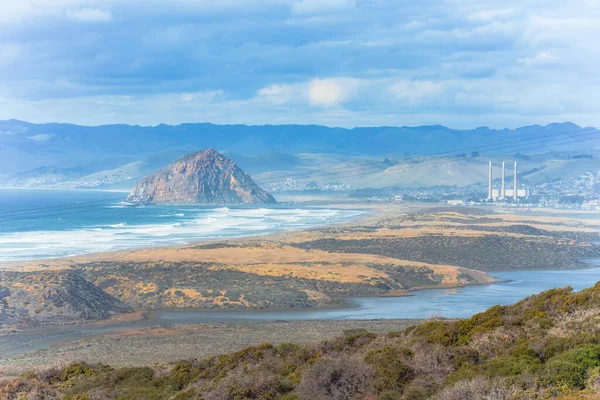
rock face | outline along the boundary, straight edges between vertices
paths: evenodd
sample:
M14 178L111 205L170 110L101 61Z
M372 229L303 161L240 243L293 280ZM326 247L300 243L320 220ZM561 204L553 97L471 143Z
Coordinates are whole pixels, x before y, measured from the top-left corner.
M144 177L134 188L128 196L127 201L132 203L147 204L151 203L176 204L261 204L277 203L275 199L267 192L254 183L252 179L231 160L212 149L206 149L181 158L162 170Z
M0 272L0 324L7 323L67 322L83 320L96 320L107 319L114 315L134 311L131 307L112 297L99 288L75 273L59 271L49 271L47 272Z

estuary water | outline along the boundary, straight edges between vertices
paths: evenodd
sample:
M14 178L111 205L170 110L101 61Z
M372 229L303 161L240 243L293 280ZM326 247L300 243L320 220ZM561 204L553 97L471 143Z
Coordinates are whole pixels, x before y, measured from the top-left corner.
M436 316L451 318L466 318L483 311L495 305L506 305L515 303L530 295L536 294L549 289L569 286L576 290L584 289L592 286L600 280L600 267L594 266L586 269L566 270L507 271L489 273L501 281L486 285L475 285L458 288L424 290L412 292L413 296L397 297L368 297L348 299L347 307L336 309L322 309L318 310L238 312L234 311L216 312L165 310L150 312L146 324L162 324L229 321L315 320L322 319L420 319Z
M132 206L124 203L127 194L115 192L53 190L12 190L0 190L0 262L8 261L62 257L108 251L181 244L203 240L229 238L308 228L349 221L365 213L355 210L284 206L254 207L239 206L233 207L186 206Z

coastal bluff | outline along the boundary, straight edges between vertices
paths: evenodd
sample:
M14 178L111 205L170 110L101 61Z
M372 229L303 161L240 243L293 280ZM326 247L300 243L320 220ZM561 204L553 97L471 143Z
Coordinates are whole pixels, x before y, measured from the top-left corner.
M184 156L165 168L142 178L129 194L127 202L138 204L204 204L208 205L219 204L273 204L277 202L274 197L256 184L248 174L241 169L231 160L213 149L206 149Z

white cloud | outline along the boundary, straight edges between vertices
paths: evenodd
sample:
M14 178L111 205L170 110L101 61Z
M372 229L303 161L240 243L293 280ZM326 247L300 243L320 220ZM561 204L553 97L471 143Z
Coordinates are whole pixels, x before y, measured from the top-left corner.
M309 83L308 92L309 103L314 106L333 107L341 104L352 99L357 91L359 84L360 84L358 80L350 78L330 78L326 79L315 79Z
M407 102L413 105L420 103L429 102L439 100L444 95L446 87L444 83L429 81L411 81L403 80L392 85L389 89L396 99Z
M51 16L56 17L60 17L63 12L70 8L79 6L85 0L0 0L0 21L11 23L16 23L38 17L46 17Z
M514 16L515 12L513 9L489 9L487 10L479 10L471 13L466 17L470 21L477 22L481 22L488 23L496 20L507 19Z
M278 105L292 105L299 106L306 105L322 107L337 107L355 98L359 91L368 87L367 81L353 78L343 77L338 78L319 78L304 82L289 84L273 84L260 89L256 98L262 101Z
M186 92L180 94L180 101L187 103L196 101L205 102L211 102L218 98L218 97L223 95L223 91L219 90L214 91L200 92Z
M112 16L110 12L101 9L95 8L80 8L82 9L68 10L66 14L68 19L79 22L107 22L112 20Z
M56 136L53 134L40 134L29 137L27 138L34 141L47 141L51 139Z
M291 85L286 85L274 84L259 90L258 94L262 97L271 102L275 104L283 104L289 102L293 98L295 90Z
M528 66L538 67L539 66L546 66L555 64L558 62L558 58L554 54L549 51L541 51L536 54L532 57L528 57L522 58L518 60L521 64Z
M354 0L295 0L292 7L293 12L297 14L314 14L331 12L354 8L356 5Z
M15 22L27 21L33 18L42 17L53 17L60 18L66 15L80 21L106 21L113 16L107 9L117 8L132 10L140 15L179 13L185 14L196 13L219 12L228 10L241 11L256 10L262 7L279 6L291 6L294 0L161 0L0 0L0 21Z

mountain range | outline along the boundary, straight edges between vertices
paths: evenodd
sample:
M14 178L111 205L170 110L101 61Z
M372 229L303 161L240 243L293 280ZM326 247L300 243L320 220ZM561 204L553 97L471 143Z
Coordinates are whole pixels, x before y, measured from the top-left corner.
M524 168L557 171L548 175L540 175L540 180L564 179L581 170L600 169L594 149L600 149L600 136L595 128L583 128L569 122L498 130L482 127L470 130L458 130L438 125L414 127L366 127L349 129L310 125L275 125L257 126L196 123L147 127L126 125L83 126L57 123L35 124L17 120L0 121L0 185L8 186L131 189L140 178L171 163L185 154L209 147L225 154L256 179L258 183L271 183L288 178L313 180L321 184L341 182L357 187L417 186L439 184L465 185L485 181L487 160L514 159L517 153L525 163ZM432 157L444 155L441 160L431 164ZM532 161L531 155L540 159Z

